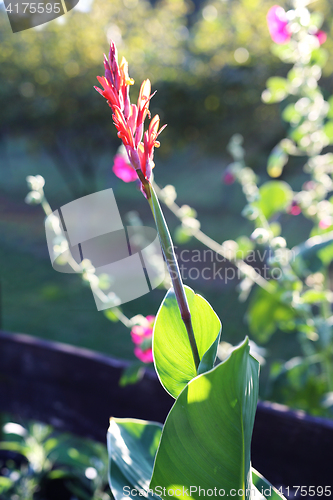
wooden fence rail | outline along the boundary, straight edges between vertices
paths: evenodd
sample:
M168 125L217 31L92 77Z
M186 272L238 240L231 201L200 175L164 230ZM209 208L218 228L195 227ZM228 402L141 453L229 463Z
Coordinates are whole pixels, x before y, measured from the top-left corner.
M174 400L162 388L155 374L147 371L140 383L121 388L118 383L125 363L85 349L39 339L26 335L0 332L0 411L10 413L17 419L31 419L51 424L58 429L105 442L109 416L139 418L163 422ZM293 412L282 406L270 403L259 402L252 441L252 464L275 485L296 486L333 486L333 421L308 416L301 412Z

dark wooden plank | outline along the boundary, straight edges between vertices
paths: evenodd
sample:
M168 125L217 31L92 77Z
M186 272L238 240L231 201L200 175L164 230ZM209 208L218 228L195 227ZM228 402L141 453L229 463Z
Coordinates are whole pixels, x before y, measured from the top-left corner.
M163 389L154 372L147 371L138 384L121 388L118 384L125 363L88 350L35 338L26 335L0 332L0 411L9 412L21 419L32 419L51 424L61 430L68 431L104 442L110 416L139 418L163 422L174 400ZM270 403L259 403L254 428L252 447L252 464L275 485L298 486L333 486L332 461L333 439L333 421L308 416L301 412L292 412L288 408Z
M333 495L333 469L332 465L333 451L333 421L326 419L310 416L301 411L297 412L291 411L286 407L279 404L259 402L257 411L252 442L252 457L253 465L269 480L274 484L278 485L282 484L286 486L332 486L332 497Z
M6 411L25 419L32 419L51 424L60 429L72 432L104 442L110 416L148 419L163 422L172 404L173 400L164 390L153 374L147 371L142 379L138 384L121 388L118 383L125 364L119 361L95 352L58 343L46 341L21 334L11 334L0 332L0 411Z

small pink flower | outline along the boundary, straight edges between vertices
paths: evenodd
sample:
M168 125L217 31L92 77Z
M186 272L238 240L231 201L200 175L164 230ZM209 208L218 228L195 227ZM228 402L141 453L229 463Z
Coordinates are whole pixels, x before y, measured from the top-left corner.
M135 356L140 360L145 363L149 363L153 362L153 359L152 348L146 349L148 350L143 350L139 347L135 347L134 352Z
M116 155L114 158L114 164L112 169L116 176L122 180L127 183L132 182L138 179L137 173L136 172L134 168L129 163L124 156L120 155Z
M233 184L235 182L235 178L233 174L229 171L228 170L224 173L223 180L224 184L229 185Z
M326 217L325 217L319 221L319 228L324 230L332 226L332 218L328 216Z
M150 327L145 327L140 325L136 325L132 328L131 333L132 340L135 344L139 345L142 343L144 338L151 337L153 329L149 326Z
M136 344L134 351L135 356L139 359L145 363L149 363L153 361L152 349L151 346L153 330L153 325L155 320L155 316L147 316L141 324L133 326L131 333L132 340L134 344Z
M300 214L301 213L301 209L297 203L296 201L293 201L289 210L289 213L292 215L296 216Z
M316 188L316 183L313 181L308 181L303 184L302 189L303 189L307 191L308 191L312 190Z
M316 36L318 40L320 45L322 45L327 39L327 35L324 31L320 30L313 34Z
M288 42L291 38L291 34L288 27L288 21L285 10L280 6L274 4L268 12L267 17L267 21L270 34L273 41L278 44L284 44Z

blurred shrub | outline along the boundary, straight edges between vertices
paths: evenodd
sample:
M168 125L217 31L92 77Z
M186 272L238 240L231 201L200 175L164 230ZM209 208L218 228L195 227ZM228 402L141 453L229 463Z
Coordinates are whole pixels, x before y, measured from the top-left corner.
M112 128L111 114L105 113L105 103L99 99L92 89L98 75L104 74L101 53L108 51L108 40L114 39L121 53L128 59L137 90L142 79L149 77L158 93L152 101L152 111L160 113L162 121L171 125L165 133L164 155L178 146L193 142L221 153L232 134L237 131L248 137L255 146L268 145L268 150L284 132L284 126L280 120L277 106L266 108L260 101L263 83L279 64L270 51L271 41L266 24L266 13L272 4L271 0L196 1L186 0L163 0L151 3L146 0L115 0L107 3L95 0L88 12L74 10L59 19L37 28L13 34L4 11L0 12L0 72L2 83L0 90L0 137L7 134L25 134L29 139L31 148L45 149L53 158L75 195L96 190L98 158L115 149L118 142ZM315 6L326 18L325 31L331 29L332 7L328 0L320 0ZM329 53L333 47L329 36L326 46ZM331 72L333 61L330 57L326 69ZM83 188L79 181L83 178Z
M104 445L69 434L56 432L51 426L38 423L31 422L24 426L1 415L2 423L0 430L1 437L0 446L0 494L1 500L70 500L110 500L109 489L107 483L107 451Z
M108 51L108 42L112 37L129 60L138 88L143 78L149 77L155 82L161 74L164 80L175 78L182 61L182 50L177 34L182 29L186 13L185 3L181 0L167 0L155 8L144 0L117 0L107 3L96 0L89 13L74 11L54 22L13 35L4 11L0 16L0 39L1 43L0 60L1 79L4 83L0 90L0 106L2 110L0 126L0 134L26 133L33 144L46 148L51 152L75 192L77 184L74 174L77 169L88 180L89 190L94 190L95 170L94 157L110 147L110 141L118 144L117 138L110 130L112 126L111 115L105 112L105 103L100 100L92 87L97 84L96 75L104 74L101 54Z

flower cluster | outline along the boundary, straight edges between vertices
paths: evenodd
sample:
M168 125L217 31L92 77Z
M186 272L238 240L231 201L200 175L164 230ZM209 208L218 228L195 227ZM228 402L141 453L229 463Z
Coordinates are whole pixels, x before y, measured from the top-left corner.
M281 7L277 5L272 6L267 15L267 21L270 34L273 41L278 44L283 44L289 41L291 36L291 33L288 26L288 21L285 10Z
M152 169L154 166L153 158L154 154L154 147L159 147L158 136L162 131L166 125L159 129L160 120L159 115L155 115L151 120L148 130L144 133L144 124L147 114L150 119L149 103L154 94L151 94L151 84L149 79L143 81L140 90L137 105L130 103L129 90L129 86L134 84L134 80L128 76L128 64L124 56L119 66L116 45L111 41L109 55L109 59L104 55L105 77L96 77L103 88L94 87L107 101L112 110L114 123L118 131L118 135L122 140L127 152L130 163L136 171L141 171L145 179L150 180Z
M139 325L132 326L131 334L132 340L134 344L136 344L134 351L135 356L143 362L148 363L153 362L152 345L152 340L153 328L155 317L153 316L148 316L145 318L143 318Z
M267 22L270 34L273 41L278 44L283 44L287 43L291 39L292 31L288 17L288 15L282 7L277 5L273 5L269 10L267 16ZM325 32L320 30L315 30L317 31L310 33L318 38L319 45L322 45L326 40L327 36Z

